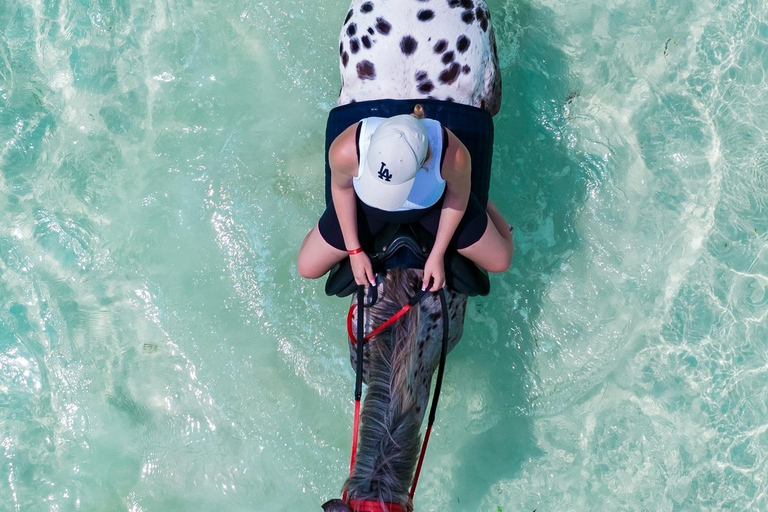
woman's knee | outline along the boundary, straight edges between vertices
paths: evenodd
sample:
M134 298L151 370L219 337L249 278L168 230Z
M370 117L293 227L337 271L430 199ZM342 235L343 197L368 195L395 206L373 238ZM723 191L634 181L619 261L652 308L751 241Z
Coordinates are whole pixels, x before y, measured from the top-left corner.
M510 268L512 259L512 251L501 251L500 253L493 255L495 256L489 260L484 268L489 272L495 273L499 273L506 272Z
M302 278L309 279L316 279L320 277L317 273L312 267L307 265L303 263L301 259L297 261L297 269L299 274Z
M323 270L317 263L316 259L309 257L306 253L306 251L301 251L297 258L297 269L300 276L307 279L316 279L322 277L327 271L327 269Z
M500 268L503 269L498 272L503 272L507 271L510 267L513 259L514 251L514 244L513 240L509 240L508 243L505 243L505 247L503 253L500 263L501 263Z
M321 277L327 273L333 266L346 256L346 252L335 248L329 245L322 237L317 229L313 229L304 240L297 256L297 269L300 276L309 279L316 279Z
M499 273L507 271L510 267L514 250L513 240L507 239L498 233L492 222L488 222L483 236L474 244L464 249L460 249L458 252L468 258L487 271L494 273Z

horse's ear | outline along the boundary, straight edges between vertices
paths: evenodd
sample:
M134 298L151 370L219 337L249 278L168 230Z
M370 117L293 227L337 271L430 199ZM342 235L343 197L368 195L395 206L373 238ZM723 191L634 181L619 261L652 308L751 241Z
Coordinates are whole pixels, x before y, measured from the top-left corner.
M352 512L347 505L343 500L338 499L334 499L329 501L322 505L324 512Z

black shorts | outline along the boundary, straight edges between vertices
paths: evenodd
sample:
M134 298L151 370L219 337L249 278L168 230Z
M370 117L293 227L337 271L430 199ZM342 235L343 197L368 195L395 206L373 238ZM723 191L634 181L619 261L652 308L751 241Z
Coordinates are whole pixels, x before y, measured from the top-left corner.
M407 224L417 222L434 235L436 235L440 218L443 199L428 209L397 212L389 212L370 207L357 198L357 215L358 237L362 245L372 238L388 224ZM470 194L468 206L448 246L453 249L463 249L477 242L485 232L488 218L485 209L474 196ZM324 240L332 246L340 250L346 250L341 230L333 204L330 203L318 223L319 231Z

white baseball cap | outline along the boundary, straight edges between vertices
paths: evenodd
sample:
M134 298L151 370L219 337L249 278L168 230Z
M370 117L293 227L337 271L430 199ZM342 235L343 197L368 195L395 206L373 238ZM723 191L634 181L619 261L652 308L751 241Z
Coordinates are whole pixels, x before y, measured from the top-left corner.
M421 169L428 152L428 140L426 131L421 121L409 114L392 117L381 123L371 136L367 153L362 163L362 168L355 184L356 193L362 201L372 207L387 211L397 211L406 201L413 185L417 172Z

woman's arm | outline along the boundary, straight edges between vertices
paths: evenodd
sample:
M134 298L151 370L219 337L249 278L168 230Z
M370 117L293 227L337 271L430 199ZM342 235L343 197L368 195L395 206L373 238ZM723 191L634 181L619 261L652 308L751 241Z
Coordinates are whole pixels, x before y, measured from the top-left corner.
M360 248L357 225L357 213L356 196L353 186L353 177L357 175L358 167L358 161L355 138L358 124L354 124L341 133L333 142L329 150L329 162L331 170L331 193L334 206L347 251ZM364 252L349 256L357 284L376 284L370 260Z
M448 146L441 171L442 176L446 183L446 195L444 199L435 242L425 267L423 287L428 285L431 277L434 281L431 291L436 291L445 284L444 269L444 258L448 245L456 230L466 210L471 188L471 156L462 142L448 129Z

